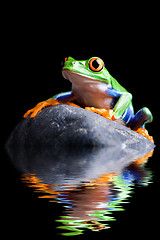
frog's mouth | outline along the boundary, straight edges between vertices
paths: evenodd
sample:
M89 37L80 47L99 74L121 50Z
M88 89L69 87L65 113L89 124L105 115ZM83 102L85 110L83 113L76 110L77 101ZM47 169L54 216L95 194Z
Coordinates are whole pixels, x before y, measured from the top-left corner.
M95 79L87 75L82 74L71 70L65 69L63 69L62 72L63 77L68 80L74 85L90 84L92 83L93 84L97 84L95 83L99 84L102 83L106 85L108 85L108 84L102 81L98 80Z

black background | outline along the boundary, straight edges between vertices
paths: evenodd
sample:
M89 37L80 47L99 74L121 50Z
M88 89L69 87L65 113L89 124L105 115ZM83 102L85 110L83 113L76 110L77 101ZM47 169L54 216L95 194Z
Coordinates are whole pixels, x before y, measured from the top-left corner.
M47 99L60 92L70 90L71 84L61 76L61 64L66 56L71 56L76 59L87 59L93 56L97 56L103 59L106 67L109 71L119 82L124 87L133 94L133 101L135 112L146 105L152 111L154 118L153 123L146 125L150 134L154 136L156 147L154 156L150 160L147 166L154 172L154 184L150 184L147 188L136 188L135 194L133 193L130 203L125 205L126 211L116 215L117 221L112 224L112 228L107 231L103 231L99 233L89 232L84 236L71 239L90 239L94 237L104 238L116 236L129 237L146 236L150 234L157 234L159 231L157 223L160 212L158 197L160 184L159 179L159 123L160 119L159 108L159 38L156 15L151 22L151 17L144 11L142 17L136 11L128 22L129 13L122 21L121 14L113 24L113 19L107 16L104 20L94 14L94 22L92 16L87 19L80 17L66 14L61 17L52 18L57 12L44 16L43 12L25 12L21 10L4 16L4 27L2 52L1 111L1 135L2 149L1 162L5 164L2 168L3 177L1 182L5 192L1 191L4 202L4 222L5 234L19 237L32 236L38 239L39 236L49 236L55 239L59 239L55 229L56 224L53 220L53 212L55 219L63 209L62 206L52 205L46 200L38 199L36 193L34 193L18 180L18 173L11 164L4 150L4 145L9 135L15 126L21 119L24 113L39 102Z

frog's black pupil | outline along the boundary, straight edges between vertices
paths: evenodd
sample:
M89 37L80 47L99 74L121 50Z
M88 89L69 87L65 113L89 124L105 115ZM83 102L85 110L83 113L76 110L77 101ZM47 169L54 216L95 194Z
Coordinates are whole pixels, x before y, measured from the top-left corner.
M100 64L98 60L94 60L92 63L92 65L96 70L98 68Z

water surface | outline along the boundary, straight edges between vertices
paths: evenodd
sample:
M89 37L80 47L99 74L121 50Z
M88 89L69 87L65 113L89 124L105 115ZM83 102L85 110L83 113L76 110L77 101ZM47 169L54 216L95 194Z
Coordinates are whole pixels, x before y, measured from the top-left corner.
M11 157L12 161L16 167L20 170L20 180L35 193L39 199L47 199L48 203L54 206L51 213L56 224L56 228L57 236L72 236L85 235L88 231L93 232L108 231L112 226L112 222L116 221L117 217L116 213L125 211L127 206L134 195L135 186L146 187L152 182L153 175L151 170L145 167L145 164L152 155L153 151L143 156L132 154L123 150L123 149L117 152L112 149L103 149L91 151L92 150L76 152L72 151L70 153L60 152L56 157L50 148L44 149L20 150L15 152ZM55 218L54 208L56 212L56 206L62 206L63 210L59 212L58 217Z

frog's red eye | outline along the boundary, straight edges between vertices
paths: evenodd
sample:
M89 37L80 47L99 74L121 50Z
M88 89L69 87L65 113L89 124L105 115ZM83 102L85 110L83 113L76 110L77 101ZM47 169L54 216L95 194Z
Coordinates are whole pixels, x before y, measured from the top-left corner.
M103 61L99 58L97 57L92 58L89 62L89 66L92 71L98 72L102 70L104 66L104 65Z
M65 57L65 63L68 59L68 57Z

